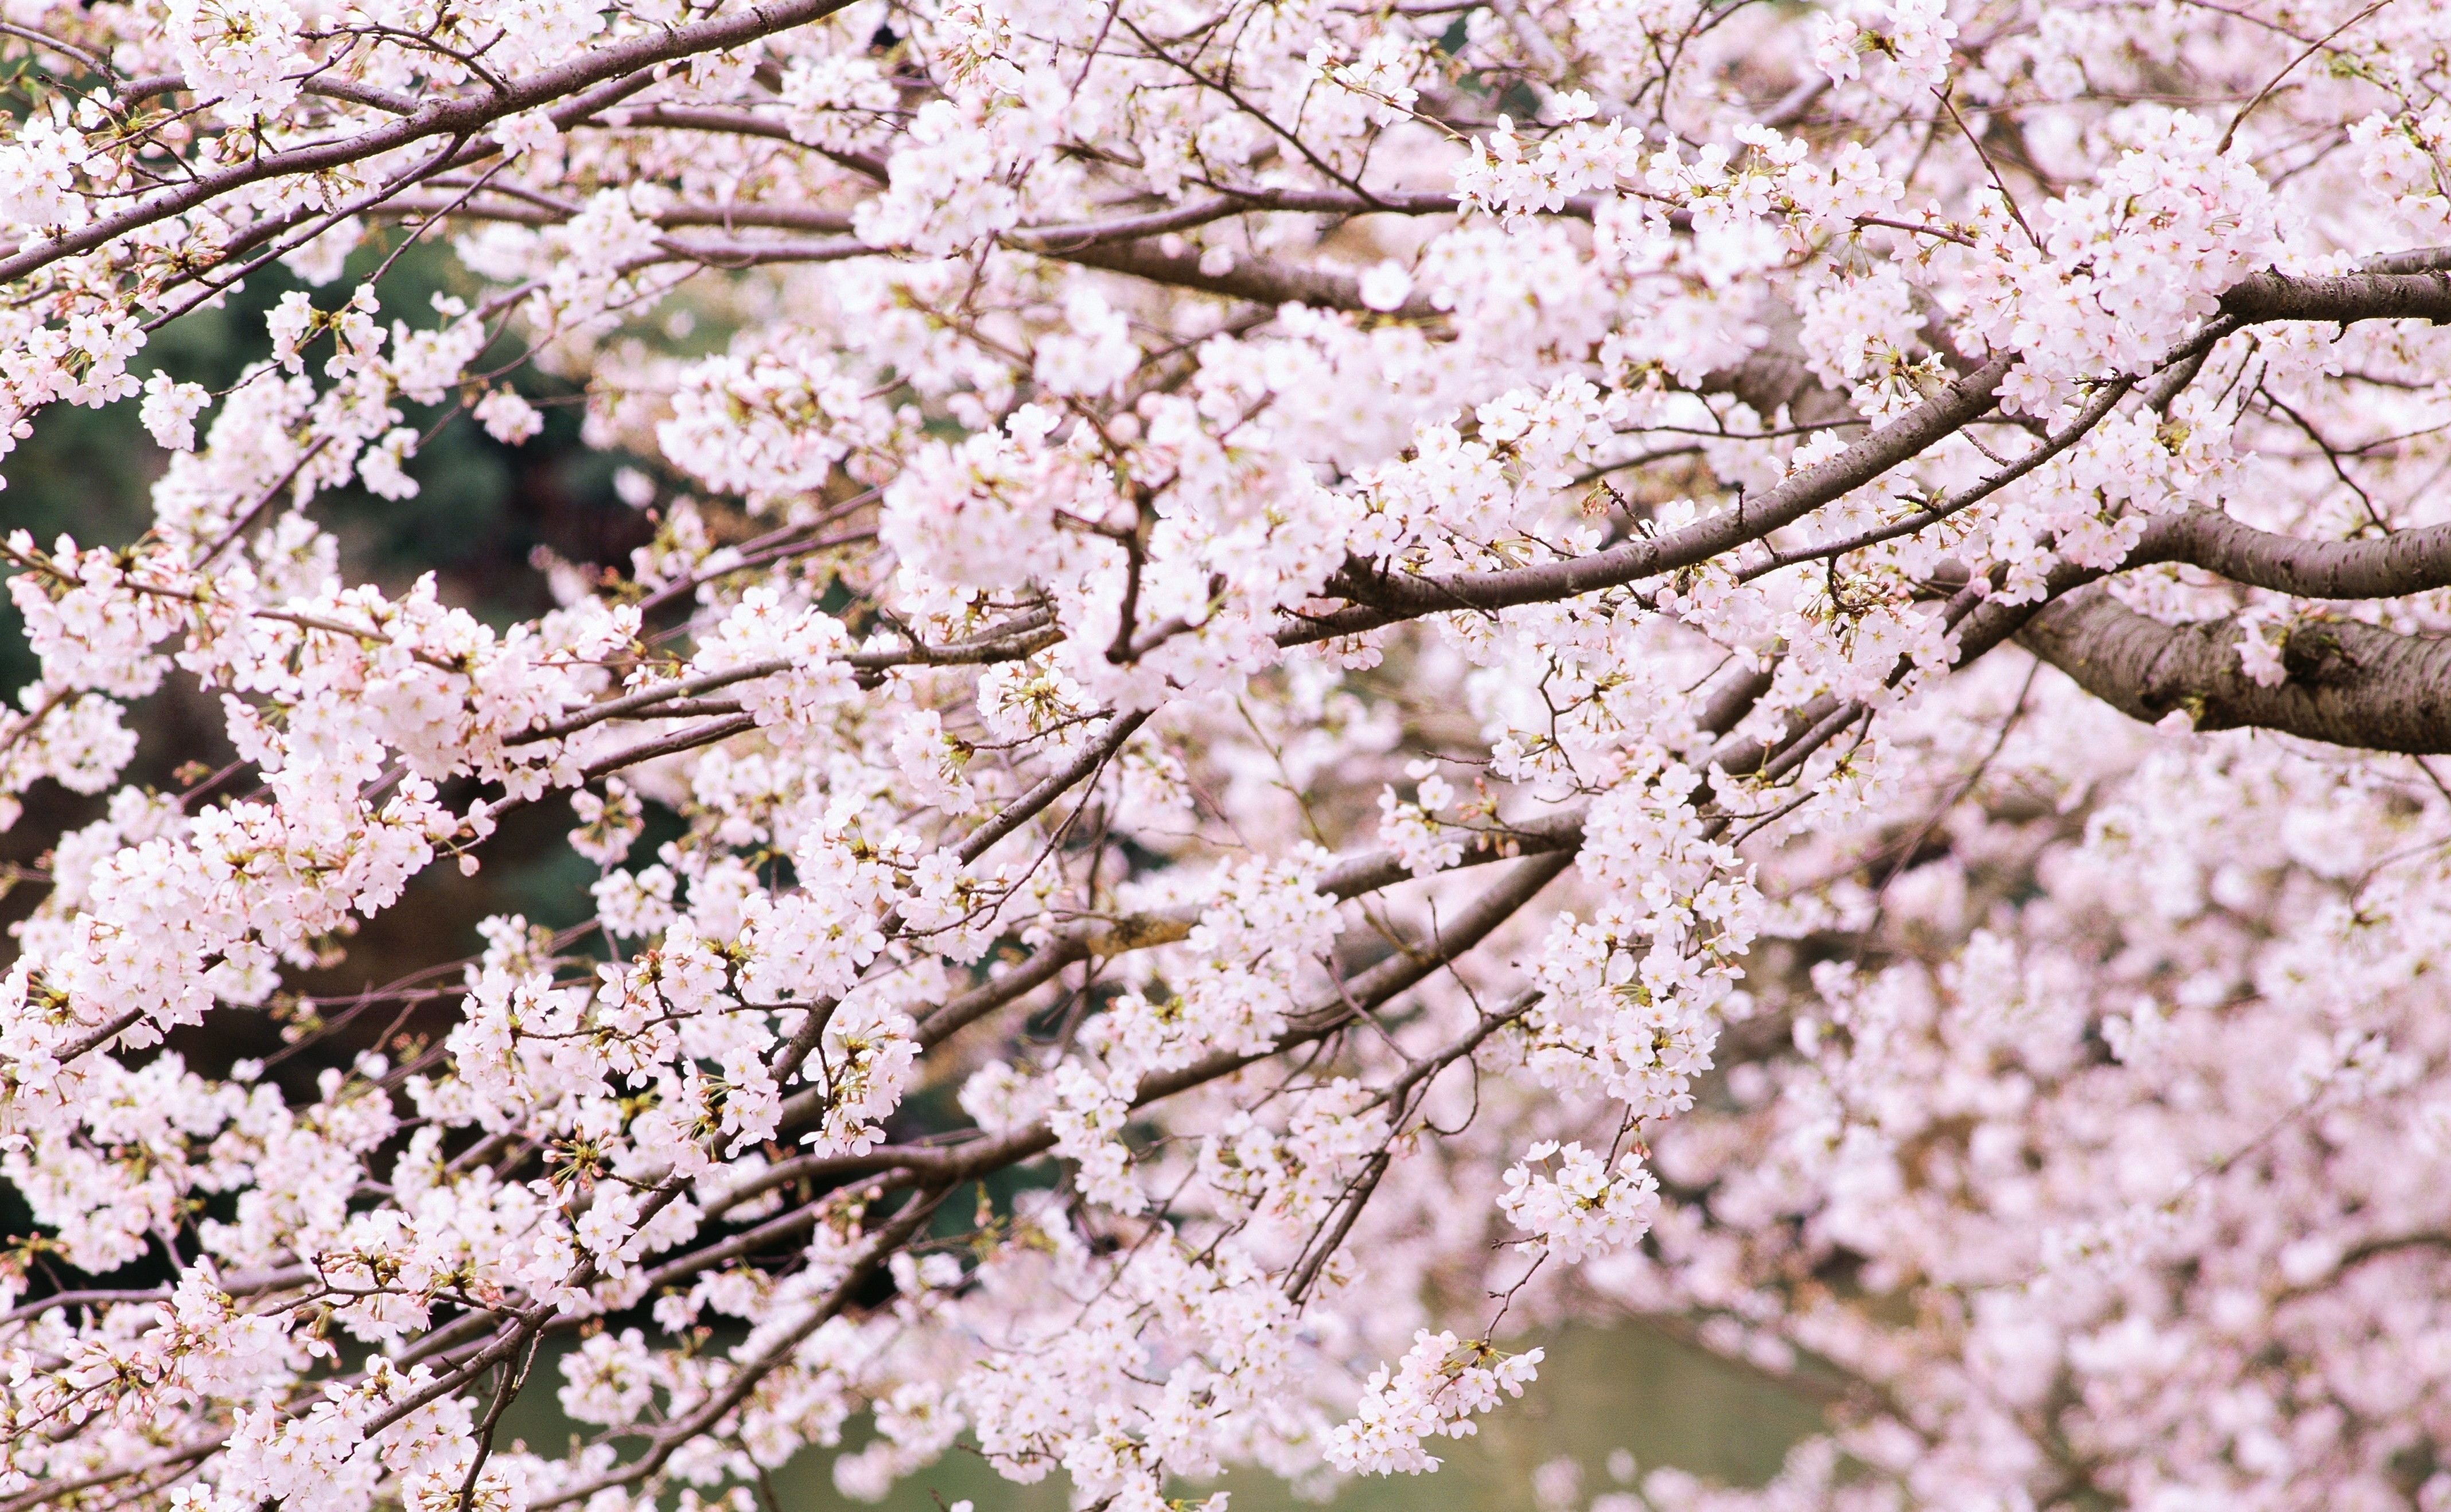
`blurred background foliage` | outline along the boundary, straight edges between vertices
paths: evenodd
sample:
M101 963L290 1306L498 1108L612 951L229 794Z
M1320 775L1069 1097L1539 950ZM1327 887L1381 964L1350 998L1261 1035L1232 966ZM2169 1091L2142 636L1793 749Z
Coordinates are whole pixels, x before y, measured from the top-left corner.
M1333 1498L1340 1512L1431 1508L1503 1512L1609 1503L1637 1478L1663 1466L1742 1484L1767 1481L1789 1446L1819 1424L1812 1404L1740 1367L1630 1324L1547 1330L1514 1346L1544 1345L1550 1354L1529 1397L1483 1419L1480 1435L1446 1446L1441 1474L1349 1483ZM584 447L576 386L524 366L509 382L547 416L543 432L518 448L498 443L453 406L403 406L404 422L428 436L406 470L421 485L415 498L387 501L354 486L322 496L313 508L341 542L344 576L397 591L433 572L444 599L501 627L552 606L539 552L578 564L619 567L653 534L652 517L620 501L613 477L629 461ZM437 867L416 881L402 904L365 925L337 967L298 979L266 1014L225 1013L174 1036L167 1048L210 1073L242 1057L267 1058L292 1095L307 1091L320 1066L347 1058L354 1035L334 1035L314 1054L282 1058L284 1042L345 997L479 946L478 920L511 912L558 930L583 922L595 870L562 841L572 818L559 804L520 810L487 846L476 878ZM166 463L128 401L102 409L49 410L0 465L0 531L29 530L46 543L65 532L83 545L129 543L150 524L149 487ZM270 354L264 315L300 281L279 266L258 272L221 304L164 327L134 365L225 391ZM144 740L126 780L172 793L230 759L218 705L176 676L129 716ZM999 1481L973 1453L961 1450L893 1491L890 1512L928 1512L967 1498L982 1512L1058 1512L1067 1505L1062 1478L1025 1488ZM104 803L44 783L28 795L26 817L0 837L0 861L39 871L60 835L100 817ZM407 249L382 277L383 318L422 324L436 293L475 294L474 283L444 249L422 245ZM826 1454L812 1450L775 1474L769 1491L782 1512L827 1512L853 1505L833 1490ZM505 1437L555 1444L572 1430L553 1401L559 1373L545 1359L505 1423ZM12 693L37 674L15 606L0 599L0 689ZM1236 1512L1273 1512L1304 1504L1269 1478L1239 1473L1225 1480ZM346 277L308 292L320 308L336 308L387 250L377 243L354 254ZM0 1244L22 1239L34 1226L15 1193L0 1187ZM0 885L0 923L23 917L37 893ZM143 1285L167 1276L136 1276L148 1262L113 1274L112 1285ZM510 337L480 367L518 357ZM926 1089L918 1100L951 1105L950 1089ZM719 342L719 332L699 329L691 346ZM51 1284L70 1287L88 1278L55 1273Z

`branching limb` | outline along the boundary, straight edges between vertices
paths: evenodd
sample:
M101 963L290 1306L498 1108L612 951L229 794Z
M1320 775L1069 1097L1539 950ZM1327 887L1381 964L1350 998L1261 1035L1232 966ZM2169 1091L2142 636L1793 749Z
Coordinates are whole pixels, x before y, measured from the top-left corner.
M772 0L703 21L657 30L589 50L500 88L422 103L415 113L356 135L262 154L197 177L128 208L0 258L0 283L13 282L36 270L220 199L250 185L340 168L435 137L477 136L500 120L529 109L552 108L559 125L584 119L654 82L658 65L735 48L834 13L846 0Z
M798 1345L842 1310L894 1252L910 1242L931 1215L951 1187L937 1187L918 1194L878 1231L860 1258L804 1319L780 1334L756 1358L740 1363L724 1384L700 1404L662 1426L640 1458L617 1471L593 1479L534 1504L537 1512L582 1501L608 1487L634 1483L657 1472L678 1448L710 1429L743 1403L760 1383L791 1360Z
M1293 646L1359 633L1422 615L1466 609L1487 610L1574 597L1699 564L1786 525L1921 454L1994 405L1996 389L2014 363L2006 357L1995 359L1835 456L1800 470L1764 494L1665 536L1637 539L1590 555L1503 571L1435 578L1400 576L1356 562L1329 585L1331 591L1354 602L1354 607L1307 619L1278 634L1279 643Z

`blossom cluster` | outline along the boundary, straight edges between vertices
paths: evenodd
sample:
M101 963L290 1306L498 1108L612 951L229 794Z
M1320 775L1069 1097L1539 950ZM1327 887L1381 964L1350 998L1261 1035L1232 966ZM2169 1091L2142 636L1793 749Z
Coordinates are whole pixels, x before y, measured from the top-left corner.
M1635 1317L1799 1384L1845 1377L1841 1413L1758 1495L1653 1474L1653 1505L2451 1504L2441 1161L2451 1147L2441 704L2451 383L2441 8L1859 0L1807 10L1650 0L1363 10L1323 3L503 0L316 14L286 0L26 0L0 30L27 99L0 127L0 453L61 404L123 405L164 455L140 540L0 540L35 677L0 717L0 821L40 854L0 986L0 1174L36 1227L0 1248L0 1512L67 1502L189 1512L631 1512L725 1505L803 1453L869 1498L971 1445L1001 1475L1137 1512L1243 1464L1324 1491L1341 1475L1416 1472L1537 1381L1524 1318ZM360 560L333 496L427 509L435 426L548 445L539 374L585 394L580 431L652 539L618 561L539 560L555 607L503 619ZM559 930L496 904L469 940L419 934L419 901L539 844L570 850ZM152 333L279 265L256 363L209 390ZM595 1431L561 1447L500 1431L523 1390ZM393 268L410 245L453 264L453 292L410 305ZM222 757L186 767L148 735L202 727ZM344 996L324 989L397 947L417 964Z

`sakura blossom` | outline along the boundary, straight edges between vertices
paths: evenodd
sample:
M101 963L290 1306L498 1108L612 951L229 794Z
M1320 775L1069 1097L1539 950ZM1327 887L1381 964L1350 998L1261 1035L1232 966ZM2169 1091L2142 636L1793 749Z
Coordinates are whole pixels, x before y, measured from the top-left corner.
M0 551L37 675L0 709L0 826L47 835L0 978L0 1175L33 1225L0 1247L0 1512L532 1512L746 1507L761 1475L806 1455L869 1499L961 1454L1116 1512L1197 1504L1228 1468L1329 1492L1342 1478L1433 1473L1447 1444L1556 1384L1526 1329L1581 1318L1659 1329L1811 1397L1825 1419L1767 1487L1616 1469L1598 1508L2451 1508L2451 8L2418 1L1481 0L1363 7L1324 0L501 0L317 10L280 0L11 0L0 37L20 98L0 126L0 460L62 406L124 405L164 454L139 540L39 539L0 508ZM515 622L361 568L331 512L344 490L427 511L440 425L512 449L577 430L654 539L619 561L540 561L554 606ZM575 929L508 908L347 1000L317 994L368 925L502 866L506 819L550 814ZM225 387L185 380L161 331L278 275L260 362ZM204 699L234 756L160 792L132 776L165 690ZM559 1448L501 1431L522 1394L586 1429ZM404 247L447 255L463 283L411 299L395 270ZM213 1054L217 1029L290 1027L281 1064Z

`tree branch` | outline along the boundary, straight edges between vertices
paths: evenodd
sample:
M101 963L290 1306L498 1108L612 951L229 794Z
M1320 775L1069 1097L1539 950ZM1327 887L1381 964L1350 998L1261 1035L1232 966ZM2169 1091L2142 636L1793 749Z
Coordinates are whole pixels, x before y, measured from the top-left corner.
M1913 458L1993 406L1995 390L2015 362L2013 357L1998 357L1837 455L1799 471L1760 496L1671 534L1630 540L1590 555L1515 569L1433 578L1399 575L1356 562L1329 584L1329 591L1354 601L1355 607L1310 618L1278 634L1279 643L1291 646L1350 635L1422 615L1463 609L1493 609L1568 598L1692 566L1784 526Z
M2420 638L2346 621L2306 621L2292 628L2283 654L2285 680L2266 688L2248 677L2238 655L2241 629L2233 620L2171 626L2134 612L2096 586L2038 611L2018 634L2020 642L2094 695L2141 721L2157 721L2176 710L2187 713L2197 730L2262 728L2334 744L2412 754L2451 753L2451 640Z
M1334 268L1285 264L1264 258L1241 257L1226 271L1212 273L1202 270L1202 253L1190 250L1170 252L1148 241L1095 243L1066 249L1050 245L1045 255L1152 282L1274 305L1289 303L1376 314L1361 298L1358 275ZM1428 320L1445 313L1417 292L1390 314L1403 319Z
M265 154L207 173L63 235L27 245L0 261L0 283L11 282L65 258L106 245L118 237L204 206L250 184L338 168L437 136L475 136L500 120L525 110L562 105L583 118L653 82L656 66L708 52L724 51L825 17L842 9L848 0L776 0L694 24L660 29L600 48L587 49L567 61L515 82L505 89L444 98L420 106L413 114L358 134Z
M2451 525L2413 529L2383 538L2348 541L2317 541L2258 530L2215 510L2199 507L2153 519L2126 566L2172 561L2196 566L2234 582L2307 599L2363 599L2392 598L2451 586Z
M2376 319L2422 319L2440 324L2451 320L2451 272L2399 272L2366 271L2337 275L2291 275L2269 270L2246 277L2221 295L2221 311L2246 323L2287 321L2354 323Z

